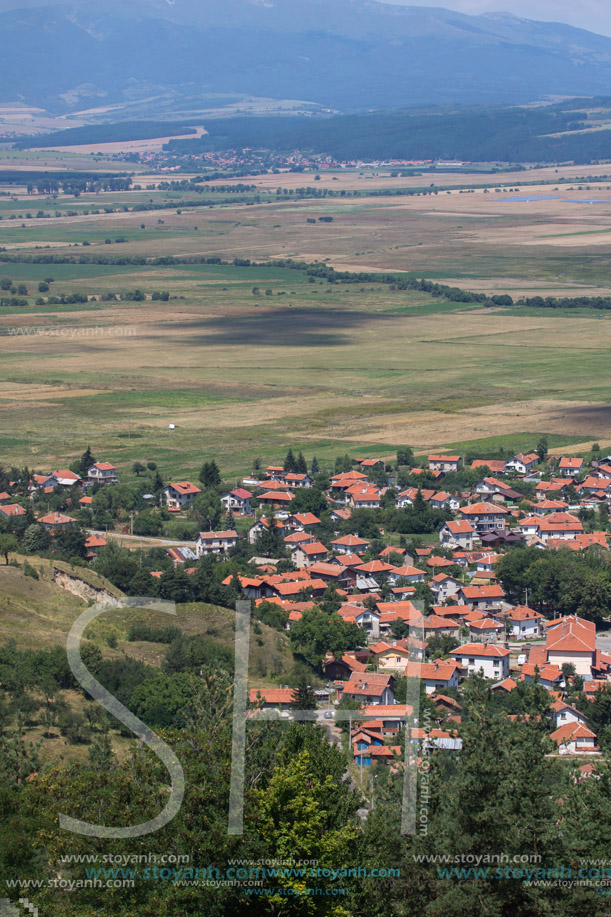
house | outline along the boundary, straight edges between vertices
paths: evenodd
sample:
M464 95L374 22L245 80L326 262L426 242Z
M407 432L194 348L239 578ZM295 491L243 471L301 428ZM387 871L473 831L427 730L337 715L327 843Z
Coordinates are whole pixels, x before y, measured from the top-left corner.
M85 546L87 553L87 559L91 559L95 558L99 549L107 545L106 539L100 536L93 534L88 537L85 541Z
M516 606L505 615L509 636L518 639L524 639L543 636L545 629L545 619L543 615L527 606Z
M458 455L428 455L428 468L433 471L450 472L457 472L461 466L462 458Z
M577 722L572 722L558 728L549 736L558 746L558 750L560 755L592 753L599 753L596 734L585 725Z
M426 578L425 572L408 564L400 567L395 567L387 573L389 581L395 583L404 580L412 584L424 582Z
M346 604L341 606L338 613L345 621L356 624L364 629L376 640L379 636L380 631L379 628L381 615L378 611L359 605Z
M559 464L559 471L560 475L575 478L579 476L583 469L584 463L584 458L561 457Z
M196 553L198 558L204 556L211 554L225 554L229 548L234 546L238 540L238 533L234 530L219 531L200 532L196 540Z
M371 485L366 487L359 485L353 485L347 492L349 504L355 509L378 508L380 505L380 492L375 486Z
M576 674L590 679L592 666L595 662L596 648L595 650L596 628L594 623L581 618L575 615L570 615L548 623L545 649L548 663L557 665L560 669L564 663L572 663L575 667Z
M258 498L259 504L262 505L272 507L286 507L293 501L293 494L287 491L281 490L271 490L261 494Z
M463 520L451 521L446 522L441 528L439 534L440 544L445 547L454 548L459 548L465 550L472 550L475 530L468 520L464 519Z
M385 672L389 670L402 672L409 660L411 651L406 647L393 643L382 642L370 645L369 649L373 652L379 672Z
M92 483L118 483L118 478L115 466L108 462L97 462L88 468L87 473L88 480Z
M491 612L500 609L505 595L503 588L499 585L468 586L461 586L459 592L459 600L473 609Z
M329 653L325 659L323 668L325 676L329 681L340 682L345 682L349 681L353 673L365 672L367 666L366 662L356 658L356 655L351 653L344 653L340 658Z
M449 493L444 491L434 493L429 499L428 502L431 507L435 509L447 509L453 512L459 508L460 504L458 498Z
M353 673L350 679L346 684L344 690L345 695L351 696L365 704L377 704L388 705L394 703L394 679L391 675L380 673L364 672L360 673Z
M387 578L390 572L396 568L379 560L374 560L360 565L354 568L358 573L363 574L374 579L379 584L383 583Z
M460 581L446 573L440 572L431 578L430 586L435 596L436 603L441 604L454 597L459 593L462 587Z
M54 471L51 476L59 487L69 488L82 485L82 479L76 474L68 469L64 469L59 471Z
M167 553L175 566L178 566L188 562L190 565L197 560L197 554L187 547L177 547L168 549Z
M187 481L168 484L163 490L163 494L168 510L175 511L189 507L192 503L194 499L201 491L198 487Z
M257 688L249 690L249 701L251 705L259 706L263 709L288 709L294 704L294 692L292 688L284 687L286 688Z
M530 473L533 468L539 463L540 459L537 453L524 454L520 453L511 460L506 463L506 470L516 472L519 474L525 474Z
M273 466L271 465L266 467L266 474L269 479L276 481L283 481L285 477L286 473L283 466Z
M508 510L502 506L487 502L480 502L461 507L459 511L462 518L470 522L480 534L505 528L505 519L508 514Z
M395 734L403 727L407 720L413 713L412 705L404 704L399 704L383 705L377 704L375 705L366 705L359 711L359 715L363 722L363 726L367 727L371 721L377 721L381 723L379 730L382 735L390 735Z
M459 665L453 660L437 660L430 662L409 662L403 673L404 677L417 678L423 682L427 694L432 694L438 689L458 688Z
M236 488L221 498L221 502L226 512L240 515L241 516L250 516L252 513L252 494L244 488Z
M471 639L475 642L487 643L504 641L505 637L505 629L504 625L490 617L485 617L479 620L469 621L467 624Z
M295 488L311 488L313 483L308 474L302 473L291 473L286 474L284 481L287 486Z
M487 497L493 502L508 502L513 503L518 502L523 498L520 493L512 489L505 483L500 481L493 477L487 477L476 485L474 489L477 494Z
M0 517L11 518L17 518L26 515L26 510L21 506L17 504L5 504L0 506Z
M560 689L564 683L564 679L561 669L556 665L549 665L544 662L530 661L521 666L521 671L520 680L528 682L536 682L549 691L556 691ZM531 654L531 659L536 657Z
M502 474L506 473L506 463L504 460L482 459L476 459L471 464L471 469L475 470L485 468L489 469L494 474Z
M298 544L291 547L291 558L294 564L299 567L304 566L309 566L325 560L329 553L327 548L320 542L315 541L311 542Z
M299 513L289 516L287 520L287 526L309 532L314 530L321 525L320 519L314 514L310 512L305 513Z
M438 616L433 613L423 618L423 630L426 639L436 635L448 635L458 637L460 627L460 623L456 620L448 616Z
M333 550L340 554L349 554L367 550L370 542L355 535L345 535L332 541L331 546Z
M498 682L509 677L509 664L510 650L494 644L476 643L468 643L452 651L449 655L461 666L461 675L469 675L481 672L485 678L493 679Z
M545 545L550 539L567 541L574 540L578 534L583 534L583 525L578 518L569 513L563 512L554 512L541 517L536 515L530 516L520 522L520 528L526 539L538 539Z
M586 724L586 717L579 711L561 699L557 699L549 706L552 712L552 716L555 728L568 724L578 723L584 725Z
M38 523L42 524L45 528L53 534L60 529L69 526L78 524L75 519L60 512L53 512L38 519Z
M395 501L395 507L398 509L403 509L413 505L417 495L419 493L424 501L427 502L437 493L433 490L425 489L418 489L414 487L410 487L399 493Z

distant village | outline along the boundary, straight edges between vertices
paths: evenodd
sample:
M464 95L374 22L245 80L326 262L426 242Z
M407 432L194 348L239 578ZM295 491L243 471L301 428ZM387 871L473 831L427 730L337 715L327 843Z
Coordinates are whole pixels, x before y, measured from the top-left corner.
M200 531L195 539L165 546L163 537L146 540L167 556L165 569L148 571L151 582L168 576L168 565L187 576L195 575L202 557L216 563L240 556L241 564L222 580L253 601L255 609L275 607L283 614L281 628L289 632L306 614L331 598L332 614L359 628L360 645L342 653L326 652L319 669L324 685L313 693L330 724L338 704L356 711L349 739L355 764L392 763L404 753L400 735L413 709L398 698L398 684L407 677L419 677L436 722L430 730L411 724L413 743L460 750L461 695L465 679L483 677L493 693L506 696L525 683L537 683L549 694L549 735L557 754L595 758L603 753L587 713L574 704L577 692L594 704L598 693L611 685L611 655L599 647L605 623L572 614L545 615L529 605L528 594L510 600L496 572L507 554L523 546L545 555L559 550L585 556L606 555L609 549L609 507L611 500L611 457L590 459L548 455L545 449L500 460L474 459L467 464L458 454L432 454L419 464L398 464L413 459L411 452L394 463L370 457L347 460L338 472L322 474L315 459L310 470L290 452L285 462L258 469L231 489L223 489L215 463L208 466L222 509L223 526ZM97 495L121 486L118 469L108 461L93 461L81 474L69 469L31 475L25 491L23 482L9 481L0 496L0 528L26 538L21 520L48 533L48 547L73 527L84 532L85 562L93 564L112 538L130 531L128 527L96 531L90 514ZM158 492L143 495L153 506L142 511L188 519L206 485L189 481L157 482ZM377 522L381 508L396 512L398 520L417 512L435 520L431 539L391 532ZM254 713L263 708L290 718L296 696L293 687L260 687L249 690ZM41 511L50 497L55 501L53 511ZM581 772L587 776L593 767L585 762ZM143 550L135 535L132 550Z

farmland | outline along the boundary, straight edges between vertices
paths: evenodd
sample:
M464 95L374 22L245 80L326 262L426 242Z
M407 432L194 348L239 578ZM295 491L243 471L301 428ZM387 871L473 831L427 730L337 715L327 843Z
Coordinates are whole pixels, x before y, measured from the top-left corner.
M331 283L291 267L232 263L234 259L323 261L339 269L400 271L473 290L513 295L609 295L611 193L605 182L579 182L586 167L566 171L534 170L509 176L435 176L438 186L454 185L455 191L415 196L373 196L365 190L375 184L377 193L428 181L428 176L406 179L379 173L324 175L320 184L359 191L360 197L295 198L285 175L239 180L258 187L238 203L221 203L232 196L205 187L192 207L193 194L157 189L48 197L18 189L0 198L0 242L6 258L46 257L98 260L221 258L226 264L4 263L0 275L27 287L27 305L0 307L0 445L3 463L47 468L73 460L89 442L94 452L126 469L134 461L155 459L167 476L192 476L204 457L215 457L229 477L248 471L255 457L271 461L288 443L326 462L339 453L391 455L405 443L421 451L496 437L555 435L558 446L611 440L609 351L611 314L592 310L539 310L522 307L486 308L378 283ZM71 167L109 170L109 161L73 155ZM84 294L87 303L36 304L36 299ZM147 296L141 301L99 299L137 289ZM290 176L299 187L314 186L314 176ZM514 191L483 190L491 179ZM37 163L23 154L6 167ZM169 301L151 300L155 291L169 291ZM159 182L159 176L135 176L141 184ZM37 285L51 278L50 291L40 294Z

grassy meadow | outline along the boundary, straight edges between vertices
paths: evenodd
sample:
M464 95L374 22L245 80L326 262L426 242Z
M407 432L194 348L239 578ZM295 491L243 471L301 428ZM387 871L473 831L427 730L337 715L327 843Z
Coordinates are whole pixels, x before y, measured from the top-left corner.
M391 455L404 443L423 451L451 444L463 448L514 437L525 444L547 432L557 447L588 448L588 441L611 442L609 347L611 340L611 314L583 309L569 312L450 303L419 292L394 290L381 285L311 282L301 270L227 264L136 265L0 263L0 276L28 287L27 306L0 308L0 462L44 469L67 465L90 443L97 456L115 462L124 475L135 461L156 460L164 477L193 477L204 460L215 456L227 478L249 471L254 458L271 461L291 445L328 464L338 453ZM574 170L557 192L546 185L524 187L522 197L540 193L553 199L525 202L479 187L488 177L447 176L465 188L432 196L296 199L287 194L276 199L275 187L288 187L284 176L259 176L263 203L214 203L223 195L205 192L198 207L185 207L179 191L146 190L51 198L18 192L0 199L0 244L8 255L187 257L324 260L340 269L387 269L489 292L550 295L609 294L611 203L586 203L611 197L604 184L579 187ZM377 190L424 179L336 175L363 191L373 179ZM35 305L35 297L76 293L97 298L84 304ZM146 301L99 301L104 292L119 294L138 288L147 294ZM555 180L544 170L502 176L512 183ZM80 169L107 168L105 162L79 156ZM169 291L170 301L151 301L152 292ZM313 186L313 176L297 175L290 181ZM132 212L138 200L160 209ZM51 278L50 292L38 294L38 283ZM37 220L37 210L63 215ZM332 223L318 223L319 216L333 216ZM23 157L24 169L39 162Z

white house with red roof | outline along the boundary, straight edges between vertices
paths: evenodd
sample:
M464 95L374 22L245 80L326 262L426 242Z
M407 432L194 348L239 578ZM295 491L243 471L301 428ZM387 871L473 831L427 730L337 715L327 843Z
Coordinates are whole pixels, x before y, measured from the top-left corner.
M201 491L197 486L188 481L169 483L163 490L164 498L168 509L174 511L186 508L190 506L194 499Z
M221 499L221 503L223 504L225 511L244 516L250 516L252 513L252 494L244 488L238 487L226 494Z
M575 615L571 615L548 622L546 645L547 661L561 668L564 663L572 663L575 667L576 674L590 678L592 666L595 662L596 650L595 646L596 628L594 623L581 618Z
M94 483L118 483L118 477L115 466L108 462L97 462L88 468L87 475L89 482Z
M505 507L489 502L478 502L461 507L459 512L463 520L470 522L475 528L478 533L482 533L504 528L508 511Z
M559 473L562 475L574 478L579 476L583 469L584 463L584 459L575 457L561 457L559 464Z
M455 660L446 660L438 659L431 662L409 662L403 673L404 677L417 678L423 682L427 694L432 694L438 689L458 688L459 682L459 671L460 667Z
M509 635L515 639L523 639L541 637L545 632L545 619L543 615L527 606L521 605L513 608L504 616L508 629Z
M428 456L428 468L433 471L452 472L457 472L461 466L462 460L460 455L435 454Z
M389 581L395 583L401 580L405 580L412 584L423 582L426 580L426 574L424 571L409 564L407 564L402 566L391 569L387 573Z
M461 520L455 520L444 523L439 532L439 539L442 546L450 548L457 548L470 551L473 547L473 541L475 534L475 529L469 520L465 519Z
M64 469L52 472L52 477L56 480L57 486L69 488L82 485L82 480L79 475L68 469Z
M491 585L471 586L461 586L459 592L459 600L473 609L485 611L494 611L500 609L505 596L502 586L496 584Z
M466 676L472 674L481 673L486 678L490 678L500 682L509 676L510 650L496 644L478 643L467 643L450 652L450 656L460 665L462 674Z
M198 558L212 554L218 555L226 553L228 549L236 544L238 540L238 533L234 530L226 530L222 531L218 531L200 532L196 540L196 553Z
M520 453L506 463L506 470L516 472L519 474L527 474L539 463L540 459L538 454L534 452L533 453L525 454Z
M341 554L349 554L362 552L366 551L369 545L369 541L363 539L356 535L349 534L339 537L331 542L332 549Z
M550 706L551 711L555 728L568 724L578 723L583 725L587 724L585 715L562 699L556 699Z
M550 737L558 746L558 752L562 755L592 753L599 753L600 751L597 745L597 737L595 733L583 724L574 722L561 726L552 733Z

